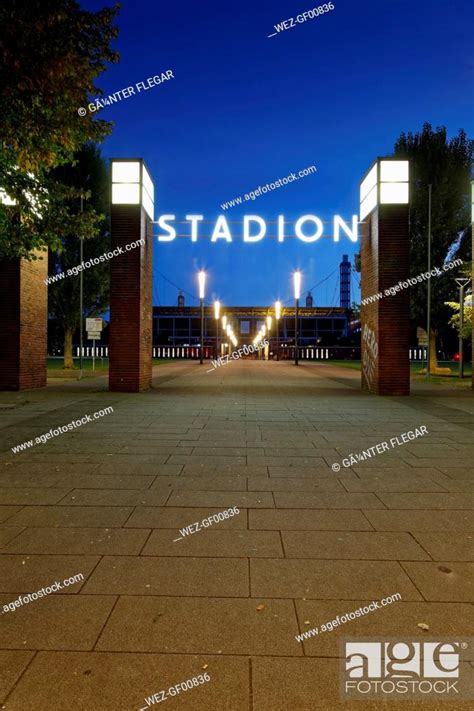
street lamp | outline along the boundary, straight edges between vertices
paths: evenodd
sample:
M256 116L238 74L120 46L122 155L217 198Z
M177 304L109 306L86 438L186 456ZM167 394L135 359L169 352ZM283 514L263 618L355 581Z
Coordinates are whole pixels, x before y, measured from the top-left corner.
M276 328L277 350L277 360L279 360L279 322L281 315L281 302L276 300L275 305L275 310Z
M459 332L459 373L461 380L463 377L464 364L463 351L463 336L462 332L463 328L464 312L464 289L467 284L470 281L468 277L454 278L460 289L460 309Z
M201 311L201 334L200 341L201 339L200 350L200 364L203 364L203 356L204 334L204 304L205 288L206 274L202 269L198 274L199 291L199 295Z
M219 356L219 327L220 307L220 303L217 299L214 303L214 312L216 323L216 358L220 357Z
M295 309L295 365L298 365L298 330L299 308L299 301L301 293L301 271L295 271L293 275L294 287Z

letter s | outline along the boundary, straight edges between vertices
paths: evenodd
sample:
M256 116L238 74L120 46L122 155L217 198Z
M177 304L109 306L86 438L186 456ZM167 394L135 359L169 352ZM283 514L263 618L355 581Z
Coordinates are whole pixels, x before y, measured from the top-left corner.
M158 220L158 226L167 231L168 235L158 235L158 242L166 242L173 241L176 236L176 230L171 226L167 224L167 221L175 220L176 219L175 215L162 215Z

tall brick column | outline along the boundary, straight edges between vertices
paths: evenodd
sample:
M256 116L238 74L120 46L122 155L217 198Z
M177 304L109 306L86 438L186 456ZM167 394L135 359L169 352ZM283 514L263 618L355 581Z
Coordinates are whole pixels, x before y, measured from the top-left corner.
M152 222L142 204L111 204L111 227L112 249L122 247L125 252L111 260L110 334L109 343L109 389L113 391L136 392L147 390L151 386L152 369ZM128 251L124 247L139 239L144 239L145 243Z
M14 391L42 387L46 386L47 372L47 286L44 282L48 275L48 261L47 252L36 251L35 254L42 258L35 261L28 261L20 258L0 260L0 298L2 321L2 333L0 349L0 390Z
M362 389L381 395L410 395L409 336L409 287L405 280L409 277L409 204L387 204L383 202L380 178L380 159L376 162L378 177L374 189L377 194L376 204L369 213L363 217L361 249L361 280L362 300L373 297L402 282L403 287L394 295L386 295L361 306L361 327Z

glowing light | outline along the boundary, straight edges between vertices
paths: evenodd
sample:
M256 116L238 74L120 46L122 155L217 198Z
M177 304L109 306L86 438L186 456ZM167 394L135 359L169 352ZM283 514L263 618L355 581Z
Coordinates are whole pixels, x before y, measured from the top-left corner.
M214 303L214 309L215 319L218 320L219 320L220 310L220 303L217 299Z
M272 319L271 315L267 315L266 320L266 324L268 332L270 332L272 324Z
M204 299L205 294L205 290L206 274L202 269L198 274L199 292L199 297L200 299Z
M223 315L222 318L222 326L225 331L226 328L227 322L227 318L226 315Z
M154 186L146 167L142 161L112 161L112 204L133 205L141 205L151 220L154 220Z
M360 219L362 220L380 204L409 204L409 161L378 159L360 184Z
M275 304L275 316L276 320L279 320L281 316L281 303L280 301L276 301Z
M295 299L299 299L301 295L301 273L300 271L296 271L293 275L294 285L294 297Z

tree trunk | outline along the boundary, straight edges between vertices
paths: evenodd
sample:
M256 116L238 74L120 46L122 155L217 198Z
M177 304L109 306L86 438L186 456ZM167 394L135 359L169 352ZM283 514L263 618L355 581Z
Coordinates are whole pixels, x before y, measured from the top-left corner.
M73 355L72 350L72 343L73 331L70 329L65 329L64 336L64 356L63 369L74 369Z
M434 329L430 329L430 367L429 369L433 374L438 367L437 354L437 331Z

